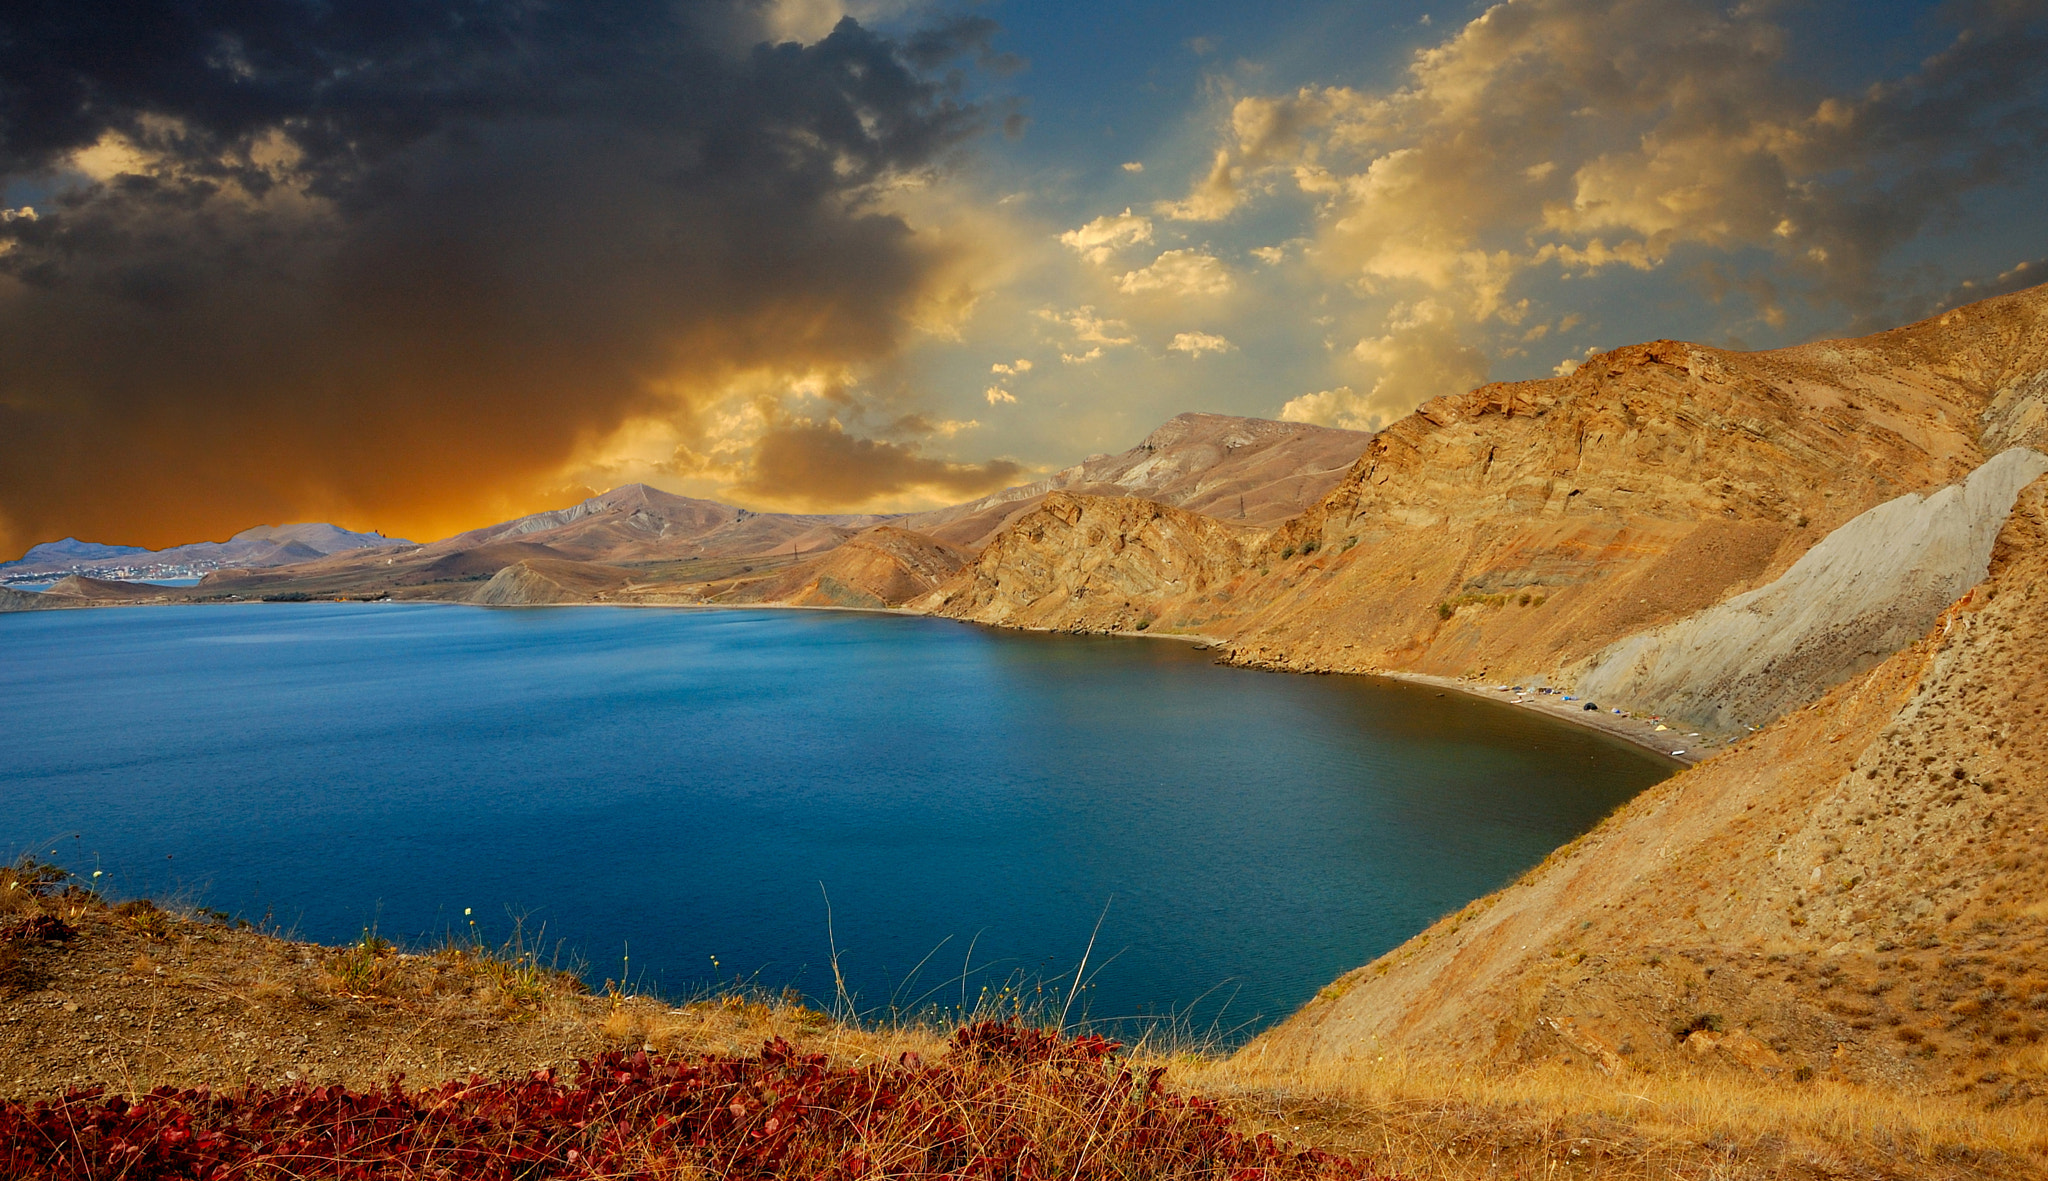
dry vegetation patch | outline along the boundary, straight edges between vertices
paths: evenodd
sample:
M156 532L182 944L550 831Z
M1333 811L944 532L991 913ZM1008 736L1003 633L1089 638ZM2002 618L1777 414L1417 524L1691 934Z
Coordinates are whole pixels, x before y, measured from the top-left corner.
M1214 1096L1247 1127L1267 1129L1330 1152L1367 1155L1400 1175L1431 1178L1560 1177L1612 1179L1690 1178L1738 1181L1784 1178L2034 1178L2048 1175L2048 1125L2027 1109L1992 1110L1950 1097L1913 1095L1821 1077L1794 1083L1707 1070L1613 1077L1556 1062L1496 1071L1390 1055L1381 1059L1296 1070L1267 1070L1243 1060L1183 1060L1172 1065L1171 1084Z

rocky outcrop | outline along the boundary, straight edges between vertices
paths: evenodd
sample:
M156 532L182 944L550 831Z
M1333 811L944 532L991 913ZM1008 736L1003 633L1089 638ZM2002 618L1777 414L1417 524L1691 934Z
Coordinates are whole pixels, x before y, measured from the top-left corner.
M71 600L74 604L169 603L178 592L174 589L152 584L69 575L52 584L41 594L46 597L54 596L56 601Z
M61 600L51 601L44 598L43 594L35 592L24 592L8 588L0 588L0 613L7 613L49 609L82 605L76 602Z
M1987 452L1995 452L2011 447L2025 446L2048 452L2048 368L2042 368L2019 378L1996 393L1980 417L1981 444Z
M502 568L469 595L466 601L474 604L496 606L531 606L602 602L627 585L628 573L614 568L557 559L527 559Z
M894 608L926 595L960 571L973 557L973 553L914 532L890 526L877 526L861 533L819 558L804 562L778 577L743 586L725 601L867 608Z
M1397 1051L1474 1064L1569 1058L1599 1069L1660 1069L1681 1053L1691 1064L1747 1073L1791 1072L1967 1092L1998 1103L2047 1094L2048 950L2039 937L2048 873L2038 834L2048 826L2048 693L2048 477L2023 491L1992 552L1989 577L1911 646L1735 749L1658 786L1510 887L1464 908L1378 961L1345 976L1305 1009L1243 1051L1268 1063L1327 1064ZM1584 1049L1597 1041L1618 1053L1619 1067ZM1720 1049L1738 1031L1753 1060Z
M1241 571L1247 549L1260 535L1197 513L1135 498L1087 496L1056 492L998 536L971 566L918 606L934 614L1016 627L1121 631L1149 629L1156 621L1153 605L1209 592Z
M1995 541L2021 489L2048 470L2048 456L2028 448L2013 448L1994 457L1964 481L1924 496L1912 492L1863 513L1829 534L1775 581L1678 622L1628 638L1596 657L1575 682L1581 694L1723 731L1769 719L1808 701L1918 639L1949 605L1984 578Z

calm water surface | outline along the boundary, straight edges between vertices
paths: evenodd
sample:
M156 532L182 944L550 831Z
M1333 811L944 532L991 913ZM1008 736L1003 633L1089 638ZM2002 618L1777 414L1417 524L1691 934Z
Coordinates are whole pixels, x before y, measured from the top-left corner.
M345 942L372 924L388 937L432 938L474 916L496 940L519 914L587 962L594 982L629 970L640 987L679 993L737 973L830 996L827 890L843 969L862 1002L957 1001L987 985L1072 971L1106 905L1085 1004L1096 1019L1175 1011L1239 1036L1284 1016L1322 985L1539 860L1672 768L1635 748L1491 703L1365 678L1287 676L1221 667L1179 642L1014 634L938 620L854 614L628 609L489 610L449 606L271 604L236 607L97 610L0 615L0 852L31 851L103 877L116 894L170 894L252 917L268 912L306 938Z

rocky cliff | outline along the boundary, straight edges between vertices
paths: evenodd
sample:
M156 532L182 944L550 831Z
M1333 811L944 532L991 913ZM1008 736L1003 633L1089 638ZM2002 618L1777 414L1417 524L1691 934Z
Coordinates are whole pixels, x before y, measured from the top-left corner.
M1925 496L1911 492L1859 515L1827 536L1771 583L1675 623L1630 637L1595 657L1586 669L1569 677L1582 694L1606 700L1653 702L1666 713L1695 725L1724 730L1775 717L1917 640L1952 602L1985 577L1993 545L2022 487L2048 470L2048 457L2028 447L2013 447L1994 456L1966 480Z
M934 613L1004 626L1059 629L1143 630L1155 624L1158 604L1214 593L1242 569L1248 552L1264 535L1196 513L1145 500L1053 493L1004 531L958 576L916 606Z
M1663 340L1596 356L1567 378L1490 386L1431 402L1379 434L1329 495L1261 540L1176 558L1203 567L1202 585L1153 577L1146 548L1078 557L1060 547L1089 544L1087 532L1037 529L996 539L1001 564L978 563L973 581L949 586L934 610L992 620L988 601L1053 603L1072 569L1132 593L1067 599L1045 615L1068 627L1112 628L1142 616L1159 629L1225 637L1232 660L1275 667L1560 681L1603 665L1604 684L1641 696L1616 703L1651 712L1699 708L1659 680L1618 676L1617 647L1775 582L1834 530L1892 501L1880 525L1920 513L1899 500L1965 481L1999 451L2042 439L2048 344L2048 289L2033 289L1876 336L1749 354ZM1838 641L1802 645L1801 689L1753 697L1709 715L1726 726L1757 723L1837 682L1917 634L1929 601L1938 608L1964 561L1947 574L1930 574L1905 622L1876 629L1820 627ZM1975 527L1979 543L1996 531L2001 515L1990 512ZM1995 468L1984 480L2008 489L2016 469ZM1964 489L1955 495L1979 507L1995 499Z
M739 586L714 601L867 608L895 608L929 593L972 560L973 553L918 533L886 525L865 530L822 556L798 564L782 574Z
M2048 945L2041 936L2048 875L2041 831L2048 826L2048 679L2048 478L2028 485L1998 537L1987 578L1944 613L1924 638L1729 752L1658 786L1510 887L1460 910L1377 962L1351 973L1244 1053L1270 1063L1334 1063L1397 1050L1476 1064L1565 1058L1611 1074L1676 1068L1718 1069L1791 1081L1817 1074L1918 1088L1964 1091L1999 1103L2048 1093Z

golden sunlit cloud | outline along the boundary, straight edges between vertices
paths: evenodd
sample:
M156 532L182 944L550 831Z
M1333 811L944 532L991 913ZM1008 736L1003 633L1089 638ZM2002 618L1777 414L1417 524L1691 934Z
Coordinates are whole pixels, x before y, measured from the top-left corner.
M979 486L1005 467L930 460L918 448L946 431L866 445L838 428L807 427L779 405L837 399L839 422L865 421L854 372L887 365L913 337L957 331L985 278L975 236L923 225L941 156L978 128L981 116L919 66L985 43L985 28L956 23L905 48L814 4L669 6L651 0L582 22L550 9L504 6L449 34L428 9L380 27L345 86L334 85L327 25L295 6L251 13L250 42L279 46L259 97L213 60L183 60L215 40L107 38L43 47L54 78L92 93L83 120L7 133L0 168L63 194L37 211L0 219L0 350L10 370L0 405L0 550L66 534L153 546L223 536L258 522L319 518L428 538L536 508L606 472L648 469L629 436L701 456L720 487L771 487L751 463L773 463L790 499L818 503L834 490L864 502L918 487ZM763 34L809 35L829 15L824 39L753 53ZM718 435L764 395L772 402L742 438ZM794 458L850 470L797 472ZM914 421L880 402L887 423Z
M1506 0L1412 57L1401 85L1384 91L1311 84L1287 93L1242 95L1229 106L1220 149L1183 197L1160 204L1158 214L1182 221L1220 221L1271 192L1292 192L1317 204L1309 265L1382 305L1381 322L1346 351L1360 380L1288 402L1287 417L1349 426L1387 419L1434 395L1460 391L1486 376L1485 342L1511 353L1535 307L1515 291L1533 280L1661 269L1677 258L1764 258L1769 273L1708 262L1694 268L1711 298L1745 297L1762 324L1783 325L1787 288L1861 312L1885 301L1878 263L1966 192L2023 166L2015 144L2037 120L2004 116L2025 103L2043 68L2020 31L2039 6L1978 6L1964 14L1976 24L1909 76L1849 94L1819 94L1786 64L1788 38L1769 5L1726 6L1695 0ZM1284 243L1251 252L1269 265L1286 261Z
M762 436L752 457L750 475L738 489L765 502L800 509L839 509L877 505L899 508L915 504L935 505L966 500L1018 482L1026 469L1012 461L994 460L979 464L963 464L928 458L912 447L849 435L835 421L799 421L775 429Z

